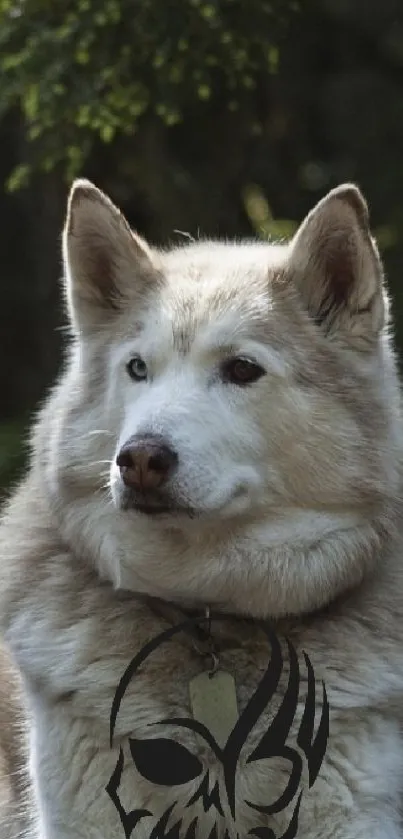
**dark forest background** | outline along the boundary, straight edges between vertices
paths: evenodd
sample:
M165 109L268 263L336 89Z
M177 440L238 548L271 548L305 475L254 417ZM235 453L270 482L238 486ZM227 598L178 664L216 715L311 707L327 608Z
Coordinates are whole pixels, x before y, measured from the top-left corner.
M36 407L57 372L62 351L64 315L60 297L60 236L68 188L74 175L90 177L121 206L132 225L156 244L176 239L178 230L207 235L287 236L323 193L344 179L358 182L370 204L372 221L383 255L393 296L398 348L403 351L403 294L401 274L403 254L403 0L103 0L0 0L0 485L4 491L24 464L24 433Z

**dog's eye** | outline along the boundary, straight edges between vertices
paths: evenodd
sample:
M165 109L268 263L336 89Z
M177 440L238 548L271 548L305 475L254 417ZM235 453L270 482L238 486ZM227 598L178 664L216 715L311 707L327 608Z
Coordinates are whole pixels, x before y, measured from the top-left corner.
M127 363L126 368L129 375L132 379L138 381L145 380L147 377L147 367L143 359L139 356L135 356Z
M241 386L251 384L257 381L265 372L261 366L246 358L238 357L226 361L222 369L223 377L225 381Z

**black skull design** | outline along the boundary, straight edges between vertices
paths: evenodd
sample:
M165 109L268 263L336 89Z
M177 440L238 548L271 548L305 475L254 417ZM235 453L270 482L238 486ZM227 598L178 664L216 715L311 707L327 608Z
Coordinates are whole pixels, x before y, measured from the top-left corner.
M271 654L265 673L232 730L224 747L220 747L209 730L199 722L190 718L174 718L161 720L151 725L179 726L197 733L208 745L222 767L225 791L230 812L236 825L236 774L241 750L247 742L249 735L275 695L283 671L284 661L280 642L276 635L264 622L259 622L270 644ZM302 791L298 794L304 767L301 753L286 743L294 721L299 700L300 682L300 665L296 651L290 642L286 640L289 664L288 683L280 705L261 740L248 757L247 764L274 757L283 759L290 764L289 779L285 790L277 800L266 806L245 801L249 808L268 817L280 813L294 800L295 804L288 827L279 839L294 839L297 833ZM129 740L130 753L137 770L146 780L156 785L171 787L185 784L201 777L197 791L187 803L188 808L200 798L206 813L212 806L223 817L223 809L217 782L210 791L209 775L198 758L183 745L167 737ZM320 720L314 737L316 699L316 686L313 668L308 655L304 653L307 686L304 708L297 736L297 743L307 762L309 787L313 785L317 777L325 755L329 731L329 709L325 686L322 682L322 698ZM110 718L110 736L112 745L113 733L119 708L127 687L140 666L155 649L196 622L191 620L164 631L146 645L133 660L125 671L115 695ZM135 810L128 812L123 808L118 792L124 764L124 756L121 748L116 767L106 789L119 813L126 839L130 837L141 819L154 815L147 810ZM194 839L197 834L197 818L181 833L182 819L168 829L168 825L175 804L162 815L150 834L150 839ZM267 827L257 827L248 834L259 839L276 839L274 831ZM208 839L217 839L217 831L214 827ZM219 616L219 621L225 620L226 616Z

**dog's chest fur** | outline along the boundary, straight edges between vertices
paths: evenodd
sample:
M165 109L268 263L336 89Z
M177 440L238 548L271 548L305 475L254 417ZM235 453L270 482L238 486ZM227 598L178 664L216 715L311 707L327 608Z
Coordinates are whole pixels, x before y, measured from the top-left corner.
M157 649L136 675L122 702L124 724L130 731L124 746L125 765L143 799L143 806L151 808L156 819L174 807L170 824L181 818L183 835L196 817L201 836L207 836L214 825L225 834L236 836L239 829L252 829L268 824L268 816L262 816L252 805L268 807L286 791L289 781L291 762L280 755L284 747L293 745L298 754L303 754L296 744L296 737L302 713L306 690L302 665L298 707L294 707L293 719L287 742L273 747L274 754L254 762L253 754L279 710L287 687L289 672L286 649L283 644L284 668L273 696L268 689L263 700L263 710L253 725L249 725L246 712L268 668L272 652L268 640L253 626L232 626L232 634L227 623L223 632L216 630L217 643L225 648L220 651L218 677L224 672L234 678L239 715L244 715L245 720L237 745L240 751L225 760L200 736L186 727L186 721L193 721L189 687L194 679L207 671L211 662L196 653L188 639L176 638ZM149 748L151 738L166 738L166 761L176 761L172 743L179 744L200 763L200 773L187 783L175 785L178 767L171 765L171 785L169 765L162 774L167 785L165 789L151 781L161 775L160 768L149 760L147 766L151 771L149 779L145 779L140 766L132 762L129 738L148 742L145 749ZM235 820L231 813L228 794L232 782L226 783L226 773L233 776L235 795ZM130 690L132 702L139 702L136 724L124 706ZM223 692L222 701L230 713L232 705L230 692ZM287 814L282 812L273 823L286 823ZM303 770L299 791L307 784L307 773ZM169 724L174 719L183 720L184 724ZM126 808L131 809L133 805L129 795Z
M170 725L172 718L190 720L189 682L211 664L195 652L188 638L178 636L157 646L128 684L117 715L112 750L109 741L110 716L116 688L133 658L151 641L170 626L133 596L115 592L109 584L101 584L94 573L56 545L44 545L37 553L34 585L25 586L22 604L11 598L8 637L27 682L34 715L33 761L43 800L51 801L45 835L54 836L63 824L63 838L120 839L124 834L119 814L106 789L122 755L122 771L117 788L124 811L146 810L151 814L140 821L131 839L149 839L152 830L168 812L169 826L182 820L181 839L197 818L197 839L207 839L214 827L218 838L246 836L259 826L271 826L279 838L287 828L296 798L285 811L268 816L253 810L248 803L269 806L286 790L290 775L290 762L279 756L248 763L276 713L288 684L289 668L285 637L289 637L298 654L301 670L300 700L285 744L300 753L296 740L305 701L306 679L303 651L311 658L317 685L317 711L321 701L321 679L325 681L330 703L330 737L324 764L313 787L308 791L306 760L299 788L303 790L299 822L301 836L322 836L312 832L312 818L319 799L322 813L332 812L334 800L347 801L352 777L362 795L374 771L384 778L385 795L397 795L402 775L396 717L389 712L387 718L380 707L396 684L401 697L401 659L397 644L389 647L388 657L384 655L384 643L364 623L335 620L331 615L313 620L310 626L300 619L277 627L277 635L283 638L284 666L278 688L243 741L235 768L236 820L229 814L223 764L207 743L182 725ZM236 620L212 627L215 640L233 639L220 653L220 667L235 677L240 715L246 709L271 659L271 646L258 627ZM192 781L181 785L155 784L138 771L132 759L129 739L141 741L159 738L174 740L201 763L200 774ZM38 616L37 602L50 604L47 612ZM217 806L218 795L224 816Z
M238 743L238 752L230 762L234 777L236 806L235 821L230 813L223 761L203 738L181 724L171 725L170 719L193 720L188 688L192 680L211 666L211 660L203 658L194 648L192 641L184 632L161 644L146 658L127 685L116 718L112 749L109 744L110 718L115 692L132 659L152 640L171 626L130 595L115 595L108 586L82 588L83 575L76 581L77 597L72 597L69 606L74 612L65 628L56 613L50 612L46 624L35 625L28 607L13 634L30 677L30 690L37 723L33 752L50 797L61 804L55 808L62 823L74 817L75 830L82 823L88 831L103 818L114 839L124 835L117 809L105 790L119 762L120 748L125 759L114 785L125 812L146 809L151 815L140 820L132 839L150 835L152 829L173 806L168 824L183 819L181 838L196 817L198 822L198 836L207 838L215 825L219 836L237 836L240 828L246 832L264 824L287 825L296 798L285 813L267 818L245 803L269 806L285 792L290 777L290 761L278 756L247 763L280 707L288 683L289 665L286 643L281 643L284 664L274 695L263 702L263 709L249 731L247 723ZM266 672L272 655L271 644L260 628L249 621L214 621L211 628L219 649L219 668L234 677L239 714L244 712ZM187 783L169 784L169 752L151 759L151 775L132 759L130 740L140 743L156 737L184 747L195 762L199 760L200 772ZM295 741L306 695L306 667L301 653L301 682L298 701L287 742L302 754ZM153 782L160 778L161 760L166 762L163 785ZM63 752L54 754L54 736L63 746ZM299 789L307 788L307 774L305 765ZM320 701L321 669L315 668ZM66 556L62 574L68 571L69 560ZM43 577L44 595L50 580ZM46 662L39 657L46 646ZM172 765L172 781L178 776Z

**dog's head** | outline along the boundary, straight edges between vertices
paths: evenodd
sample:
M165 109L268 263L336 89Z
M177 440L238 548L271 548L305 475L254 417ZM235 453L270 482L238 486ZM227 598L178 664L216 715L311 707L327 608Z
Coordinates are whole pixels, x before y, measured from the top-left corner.
M113 501L107 512L132 533L134 551L137 529L144 533L183 531L189 542L218 533L233 541L239 533L255 528L261 546L291 541L297 543L375 516L397 480L394 422L398 413L394 364L386 333L387 307L379 255L369 229L367 205L358 189L348 184L332 191L313 209L289 244L197 242L162 251L151 248L132 231L116 207L91 183L78 180L71 191L64 237L67 298L76 345L69 381L68 416L63 424L71 430L57 457L69 479L95 491Z

